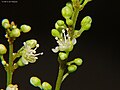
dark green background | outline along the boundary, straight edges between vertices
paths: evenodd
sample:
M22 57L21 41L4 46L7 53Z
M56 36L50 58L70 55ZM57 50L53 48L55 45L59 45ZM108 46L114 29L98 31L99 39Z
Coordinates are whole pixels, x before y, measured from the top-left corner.
M73 59L77 57L81 57L83 60L83 65L79 67L77 71L69 76L64 82L62 86L61 90L120 90L119 84L120 80L120 71L119 50L120 52L119 43L119 19L119 15L120 11L118 10L119 6L116 2L114 2L111 0L94 0L88 4L87 5L79 15L77 24L76 29L80 28L79 24L81 20L84 16L89 15L92 17L93 21L92 26L90 30L83 33L80 38L77 39L78 43L76 44L74 49L72 53L70 55L70 59ZM58 69L57 54L54 54L51 50L51 48L55 47L57 45L54 38L51 35L51 29L54 28L54 23L59 19L64 19L61 15L61 9L65 4L66 2L71 0L41 0L43 1L37 0L21 0L20 2L19 0L17 4L9 3L1 3L0 1L0 21L5 18L7 18L11 21L15 21L19 28L21 24L27 24L31 26L32 28L31 32L27 33L28 34L23 34L18 38L16 39L15 43L15 47L14 51L16 51L23 45L22 43L28 39L32 38L37 39L39 44L40 44L40 48L36 51L40 52L44 52L44 56L39 56L39 61L38 59L36 63L27 65L28 66L18 68L15 72L13 78L13 84L18 84L19 88L19 90L40 90L30 85L29 80L31 76L38 76L43 81L48 81L54 88ZM4 70L2 65L0 63L0 88L5 88L6 80L6 74ZM8 44L4 36L5 32L2 26L0 26L0 43L4 43L8 48ZM6 60L8 56L6 54Z

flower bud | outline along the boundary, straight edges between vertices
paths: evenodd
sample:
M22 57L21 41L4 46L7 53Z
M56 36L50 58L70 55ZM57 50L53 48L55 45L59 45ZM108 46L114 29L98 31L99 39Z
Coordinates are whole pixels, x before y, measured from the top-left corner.
M6 61L1 61L2 65L6 65Z
M17 28L13 29L10 33L10 37L19 37L20 35L20 30Z
M10 24L8 23L4 23L2 26L6 29L10 28Z
M67 2L66 5L67 6L71 8L73 11L73 7L71 3L69 2Z
M74 63L79 66L82 65L82 61L83 62L81 58L76 58L75 60L74 58Z
M87 16L83 18L81 22L81 28L84 30L89 30L90 26L91 28L92 18L89 16Z
M7 50L5 46L2 44L0 44L0 55L6 54Z
M37 87L41 86L41 80L37 77L32 77L30 78L30 82L33 86Z
M66 28L65 24L62 25L62 23L58 23L60 24L58 25L57 21L55 24L55 28L61 32L63 28L64 30ZM61 24L62 26L60 26Z
M63 26L65 24L63 20L58 20L57 23L59 26Z
M42 88L45 90L52 90L52 86L47 82L43 82L42 84Z
M65 53L61 52L60 51L59 56L61 60L64 60L69 56Z
M31 29L32 28L28 25L24 25L26 24L23 25L22 24L20 28L22 32L26 33L30 31Z
M9 25L9 20L7 19L3 19L2 21L2 25L3 27L4 23L8 23Z
M71 8L69 6L65 6L64 8L63 6L61 13L62 11L62 16L66 19L70 18L71 17L73 12Z
M66 22L68 26L74 25L73 24L73 20L69 19L66 19Z
M52 36L56 37L60 37L60 34L58 30L54 29L53 28L51 32Z
M68 67L68 72L71 73L77 70L77 66L75 65L71 65L69 66Z
M32 40L28 40L27 39L26 44L32 48L36 47L37 43L38 42L34 39L30 39Z

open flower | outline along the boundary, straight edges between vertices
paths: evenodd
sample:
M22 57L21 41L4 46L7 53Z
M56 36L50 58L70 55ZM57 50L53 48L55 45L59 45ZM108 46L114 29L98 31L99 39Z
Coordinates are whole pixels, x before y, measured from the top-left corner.
M24 50L23 50L21 59L23 64L27 65L29 62L32 63L36 62L36 58L37 59L39 58L36 56L40 55L43 55L43 51L42 53L37 53L36 55L36 50L39 46L39 44L36 44L35 48L33 50L26 42L22 43L24 44Z
M16 85L9 84L6 89L7 90L18 90L18 86Z
M63 51L68 52L72 51L73 47L76 43L77 42L75 38L71 39L71 38L68 32L68 29L64 30L66 29L63 29L60 35L61 35L61 38L55 37L56 41L57 39L58 46L57 46L53 49L51 50L55 53L57 53L59 51ZM66 32L67 32L67 33L66 34Z

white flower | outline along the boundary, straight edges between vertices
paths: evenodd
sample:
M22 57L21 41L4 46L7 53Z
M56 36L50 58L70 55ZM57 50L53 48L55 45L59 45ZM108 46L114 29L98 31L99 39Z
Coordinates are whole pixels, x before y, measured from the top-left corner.
M53 49L51 50L55 53L57 53L59 51L69 51L70 52L73 48L73 47L76 43L77 42L75 38L74 37L71 41L71 38L69 34L68 35L68 30L67 28L65 32L64 28L61 33L61 36L62 38L55 37L56 41L57 39L58 46L57 46ZM66 33L67 31L67 35Z
M6 89L7 90L18 90L18 86L16 85L9 84Z
M26 42L22 43L24 44L24 50L22 51L22 55L21 59L23 63L23 64L27 65L30 61L30 63L34 63L36 60L37 59L39 58L36 56L40 55L43 55L43 52L41 53L36 54L36 50L39 46L39 44L36 44L36 46L33 50L31 47L32 46L29 46Z

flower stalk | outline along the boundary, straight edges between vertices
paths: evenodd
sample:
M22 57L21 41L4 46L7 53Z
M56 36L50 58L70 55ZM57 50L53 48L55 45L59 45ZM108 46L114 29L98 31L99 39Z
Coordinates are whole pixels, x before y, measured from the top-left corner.
M66 68L66 65L67 59L63 61L64 60L60 60L60 58L58 58L59 64L59 70L57 79L56 84L55 90L60 90L60 89L63 79L64 72Z
M9 40L9 65L7 71L7 85L11 84L12 82L12 77L14 69L13 66L13 40L11 40L13 39Z

